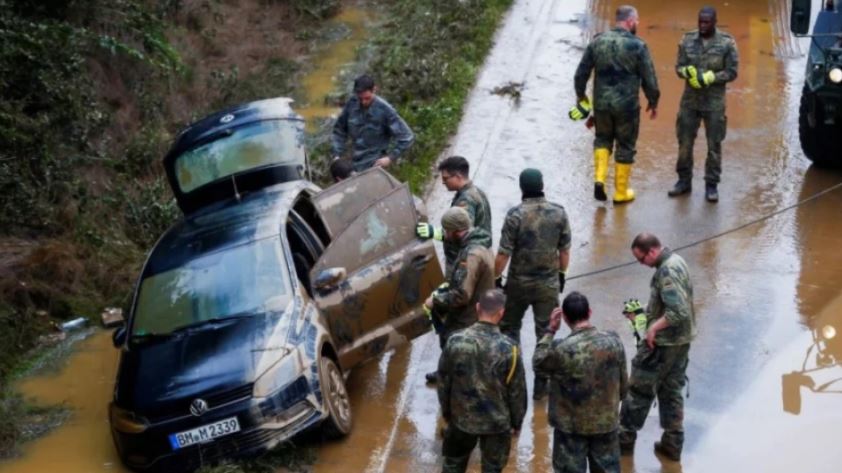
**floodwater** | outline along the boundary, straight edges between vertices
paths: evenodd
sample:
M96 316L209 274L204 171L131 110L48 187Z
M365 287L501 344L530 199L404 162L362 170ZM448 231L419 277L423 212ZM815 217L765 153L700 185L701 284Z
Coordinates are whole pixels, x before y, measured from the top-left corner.
M697 7L693 2L636 1L641 17L640 36L650 45L663 94L656 121L643 118L632 184L639 198L622 207L592 199L592 132L566 118L567 109L574 103L572 76L587 40L605 27L618 3L599 0L516 0L471 97L450 153L463 155L472 163L472 177L491 199L496 244L506 210L520 201L517 176L525 166L543 170L548 199L565 205L574 232L567 291L578 290L590 297L595 325L619 331L631 355L633 339L619 308L628 297L646 298L651 269L635 264L589 276L593 271L633 261L628 248L633 235L652 230L669 246L678 247L692 269L699 333L691 350L690 385L685 410L686 446L682 464L659 460L651 450L660 433L657 410L653 410L638 440L635 456L623 458L623 472L842 472L842 452L836 445L842 436L842 394L842 366L842 333L816 346L814 333L842 332L842 188L768 218L763 217L809 198L841 182L842 174L812 168L797 144L797 111L806 45L787 35L786 0L710 1L718 9L720 26L736 37L741 57L739 77L728 89L728 136L724 144L723 175L718 205L705 202L702 181L704 138L698 140L693 194L672 200L665 195L675 180L674 165L677 148L674 126L682 84L672 71L681 32L695 27ZM424 384L423 374L435 368L440 348L431 333L352 372L348 381L356 423L348 438L320 446L315 472L372 472L435 471L440 469L441 427L435 390ZM22 459L0 465L0 473L50 471L120 471L111 448L105 412L115 360L105 333L85 343L58 377L24 382L23 391L50 402L65 401L78 410L68 425L28 446ZM552 430L547 426L546 401L532 402L506 472L550 471ZM435 219L448 207L451 195L436 181L427 203ZM509 81L526 82L519 107L490 90ZM531 321L527 318L522 335L526 357L535 350ZM476 458L468 471L480 471Z

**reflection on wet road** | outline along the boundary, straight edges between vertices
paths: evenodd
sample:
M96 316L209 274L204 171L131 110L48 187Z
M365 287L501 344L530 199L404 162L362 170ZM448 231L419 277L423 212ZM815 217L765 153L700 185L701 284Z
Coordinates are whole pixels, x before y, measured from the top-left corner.
M574 230L568 291L579 290L590 296L596 326L618 330L631 354L632 337L618 310L627 297L646 298L651 269L636 265L576 280L577 275L631 260L628 247L634 234L649 229L674 248L705 239L803 199L842 181L842 174L809 168L797 140L797 109L804 65L803 57L787 57L805 48L786 34L785 0L711 1L719 12L720 26L736 36L741 58L739 77L730 87L728 98L728 135L723 146L723 181L717 206L703 201L704 140L697 140L695 192L681 199L667 199L666 192L675 181L674 165L677 149L674 126L682 84L672 72L680 33L695 27L697 2L638 1L642 37L650 44L663 94L657 120L643 119L632 183L639 196L634 203L621 207L592 200L592 133L565 116L574 99L572 76L586 41L605 26L619 2L596 0L516 0L472 96L451 151L471 160L473 177L491 198L496 245L505 211L520 200L516 176L526 166L543 170L549 199L565 205ZM635 458L624 458L623 472L692 472L747 471L770 472L834 472L842 470L842 455L836 445L842 436L842 395L828 392L842 389L841 383L825 385L842 374L842 280L842 196L841 189L761 223L682 250L694 278L699 335L691 350L690 395L686 402L686 448L683 465L660 461L652 452L652 443L661 434L655 409L640 435ZM434 370L440 350L432 333L353 372L348 380L356 422L349 438L322 446L314 471L377 472L434 471L440 468L440 424L435 390L424 384L423 373ZM116 470L108 434L105 410L113 375L101 357L86 358L84 354L71 360L71 372L46 388L81 408L71 424L29 447L23 460L0 465L0 473L48 471L61 463L63 472ZM531 405L506 472L549 471L551 447L545 400ZM519 107L489 91L507 81L527 82ZM436 182L427 204L436 220L448 206L451 196ZM529 315L523 329L524 352L530 358L535 342ZM64 392L63 381L87 385L84 401ZM837 336L808 351L826 326L836 327ZM782 376L822 366L797 378L804 386L782 385ZM107 349L107 337L90 342L89 350ZM791 407L800 394L798 414ZM85 433L73 429L88 424ZM476 461L469 471L480 471Z

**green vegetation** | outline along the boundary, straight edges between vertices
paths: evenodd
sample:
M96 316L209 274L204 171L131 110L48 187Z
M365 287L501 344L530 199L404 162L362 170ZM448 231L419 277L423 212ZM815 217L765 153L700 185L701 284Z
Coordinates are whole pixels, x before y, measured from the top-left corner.
M39 436L64 422L70 414L63 406L53 406L47 407L33 406L25 402L19 395L8 390L2 390L0 394L0 460L6 459L19 453L18 448L21 443Z
M224 462L218 465L200 468L196 473L276 473L282 466L285 471L307 471L306 466L312 464L315 460L315 453L313 448L299 447L291 443L286 443L256 458L235 462Z

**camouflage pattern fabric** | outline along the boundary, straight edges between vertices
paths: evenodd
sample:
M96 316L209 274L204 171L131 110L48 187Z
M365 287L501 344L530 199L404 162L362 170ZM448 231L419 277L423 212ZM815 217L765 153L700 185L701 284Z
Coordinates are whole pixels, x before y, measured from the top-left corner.
M508 283L505 290L507 295L504 316L500 324L501 331L519 344L523 318L527 310L531 305L534 315L535 339L538 340L545 334L548 327L551 313L554 308L558 307L558 287L553 287L543 282L530 284Z
M460 249L447 280L449 284L447 289L443 291L436 291L433 296L434 310L444 315L445 339L450 332L472 325L477 319L475 307L481 294L485 291L494 287L494 258L491 252L485 245L487 234L483 230L475 228L469 231L460 242Z
M522 203L508 211L502 228L499 253L511 256L506 284L518 284L543 283L558 290L559 250L569 250L571 243L571 232L567 216L562 206L549 202L543 197L523 199Z
M700 76L706 71L714 71L716 80L711 85L696 89L686 83L681 101L681 109L704 111L724 111L726 107L726 100L725 96L726 84L736 79L738 72L739 59L735 40L731 35L717 29L712 38L705 40L695 30L684 34L679 44L676 66L676 73L681 77L679 70L687 66L695 66Z
M537 374L550 377L549 417L550 423L555 429L563 432L584 435L604 434L616 431L618 427L618 407L627 393L626 357L622 343L618 335L610 331L601 331L593 327L575 329L567 338L554 341L550 333L540 339L533 358L533 367Z
M575 73L574 84L577 97L586 96L586 86L592 70L594 70L594 89L592 103L595 111L637 111L640 107L638 95L642 85L648 104L656 108L660 96L655 69L647 46L644 41L624 29L617 27L596 36L588 45Z
M370 106L366 108L362 107L358 99L355 95L346 104L334 125L332 135L332 150L334 156L342 156L346 149L346 142L350 138L352 145L352 163L355 171L360 172L371 167L377 159L389 155L394 161L414 143L414 134L408 126L391 105L380 97L376 96ZM389 149L391 139L396 140L393 149Z
M444 459L442 472L447 473L462 473L466 471L470 456L478 441L480 446L482 469L482 473L500 473L507 463L512 441L512 437L509 432L485 435L477 435L464 432L450 424L445 431L442 450Z
M594 111L595 136L594 145L595 149L603 148L614 151L614 158L617 163L628 164L633 164L636 153L636 143L639 133L640 113L639 109L628 111ZM616 140L616 148L613 146Z
M526 386L523 362L516 345L499 331L496 325L480 321L468 328L451 335L439 360L438 373L438 396L443 418L451 425L466 433L477 435L508 433L513 429L519 430L526 411Z
M679 152L676 167L676 171L680 179L687 182L691 181L693 173L693 150L697 134L701 123L704 122L705 132L707 143L707 155L705 163L705 181L710 184L718 184L721 179L721 159L722 153L721 144L725 137L727 128L727 118L723 110L703 111L681 107L678 113L676 124L676 130L679 146Z
M661 426L664 430L661 440L664 445L673 447L680 452L684 441L683 421L684 413L684 401L682 393L686 380L686 369L689 362L689 344L670 346L656 346L654 350L644 343L639 345L637 354L633 359L628 394L622 404L620 418L620 439L624 442L633 442L636 436L636 432L642 428L657 395Z
M451 207L461 207L465 209L471 217L474 227L482 229L487 233L487 242L486 247L490 249L492 244L491 231L491 212L487 197L484 192L469 181L463 188L457 191L451 203ZM459 250L458 243L446 240L443 243L445 258L446 273L449 274L449 270L455 260Z
M553 440L553 452L552 459L554 473L582 473L588 471L588 464L591 472L620 473L620 449L616 430L610 433L593 435L578 435L555 430Z
M669 327L659 331L656 336L655 343L659 346L668 346L689 344L696 335L696 325L693 301L693 290L688 267L683 258L665 246L655 263L656 270L650 282L650 297L647 309L648 327L661 317L665 317L669 323Z

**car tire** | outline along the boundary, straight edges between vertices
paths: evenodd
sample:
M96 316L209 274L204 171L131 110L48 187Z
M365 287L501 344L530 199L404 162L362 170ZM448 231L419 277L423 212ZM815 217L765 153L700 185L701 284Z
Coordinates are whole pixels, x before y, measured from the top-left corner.
M322 425L322 432L328 438L339 438L348 434L352 426L352 415L350 401L342 374L335 362L327 356L322 356L319 364L321 389L327 416Z
M842 148L839 144L838 139L842 127L838 124L832 125L825 125L820 104L815 111L815 126L811 126L808 117L810 112L808 103L809 93L806 86L802 92L799 110L799 137L803 152L817 167L842 167Z

